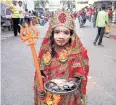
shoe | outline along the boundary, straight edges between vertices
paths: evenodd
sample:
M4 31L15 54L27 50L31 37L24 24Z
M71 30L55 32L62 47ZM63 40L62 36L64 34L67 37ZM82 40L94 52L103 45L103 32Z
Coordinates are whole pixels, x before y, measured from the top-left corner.
M104 47L104 45L102 44L97 44L100 46Z
M96 42L92 43L95 45L96 45Z
M108 38L110 38L110 36L108 35L105 36Z

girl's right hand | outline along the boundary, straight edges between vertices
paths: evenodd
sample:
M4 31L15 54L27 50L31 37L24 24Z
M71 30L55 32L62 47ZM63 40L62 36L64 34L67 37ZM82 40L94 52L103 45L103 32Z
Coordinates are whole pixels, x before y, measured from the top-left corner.
M46 95L45 91L44 91L39 88L38 89L38 94L40 98L40 100L44 100Z

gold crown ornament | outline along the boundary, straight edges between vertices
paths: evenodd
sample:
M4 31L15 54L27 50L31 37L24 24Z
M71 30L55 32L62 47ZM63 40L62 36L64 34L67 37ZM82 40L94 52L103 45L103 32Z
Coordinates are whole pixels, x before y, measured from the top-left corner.
M63 9L56 11L51 19L50 24L52 28L54 28L58 26L64 26L72 30L74 30L74 23L73 19L68 11L63 8Z

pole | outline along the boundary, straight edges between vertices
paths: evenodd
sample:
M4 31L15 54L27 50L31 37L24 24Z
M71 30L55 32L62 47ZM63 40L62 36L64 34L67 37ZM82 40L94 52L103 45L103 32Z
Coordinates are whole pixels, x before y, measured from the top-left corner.
M28 41L28 44L31 48L32 54L34 61L35 66L37 75L39 81L40 89L43 90L44 90L44 86L41 74L39 61L38 60L35 48L34 44L35 46L35 39L39 38L38 37L38 32L37 31L32 24L32 21L30 24L30 28L33 30L34 34L33 36L28 26L28 24L25 24L26 30L26 36L23 36L24 30L22 26L20 25L21 30L20 31L20 37L23 42Z
M35 48L33 44L30 45L33 57L34 61L34 62L36 69L37 74L40 86L40 89L43 90L44 90L44 87L42 78L40 70L39 60L38 60Z

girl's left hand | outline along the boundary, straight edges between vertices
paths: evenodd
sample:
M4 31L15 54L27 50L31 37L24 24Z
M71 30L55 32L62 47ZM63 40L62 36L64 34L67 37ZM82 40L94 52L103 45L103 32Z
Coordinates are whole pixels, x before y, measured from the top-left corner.
M77 80L77 78L69 78L69 82L70 81L76 82Z

